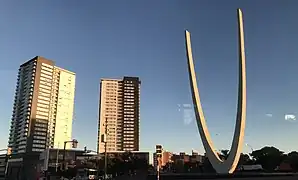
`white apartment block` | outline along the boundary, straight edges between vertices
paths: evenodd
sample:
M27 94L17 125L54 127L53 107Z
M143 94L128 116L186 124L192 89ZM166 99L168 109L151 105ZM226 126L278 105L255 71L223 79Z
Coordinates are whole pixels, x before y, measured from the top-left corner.
M75 83L75 73L63 69L55 66L53 61L37 56L20 66L18 76L12 119L9 137L9 146L12 150L13 153L37 152L41 152L48 148L63 148L63 142L71 140L74 103Z

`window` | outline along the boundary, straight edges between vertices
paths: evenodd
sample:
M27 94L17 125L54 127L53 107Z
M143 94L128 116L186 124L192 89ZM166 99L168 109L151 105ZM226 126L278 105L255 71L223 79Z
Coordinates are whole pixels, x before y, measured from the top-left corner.
M47 68L53 69L53 66L50 65L45 63L42 63L42 66L49 67Z
M43 127L47 128L48 125L43 123L41 124L42 123L37 123L36 122L35 127Z
M32 148L32 151L37 152L43 152L44 150L45 149Z
M48 79L52 79L52 76L51 76L41 73L41 77L48 78Z
M50 101L50 98L48 97L39 96L38 99L45 100L46 101Z
M34 132L35 136L36 135L46 136L46 133L44 132Z
M48 79L43 77L40 77L40 80L51 83L52 81L52 79Z
M37 107L40 107L48 109L49 107L49 105L48 105L37 103ZM48 104L48 103L47 102L47 104Z
M52 94L41 92L39 92L39 95L47 97L50 97L51 95Z
M40 139L45 140L47 138L43 136L33 136L34 139Z
M42 103L48 105L49 103L49 101L45 101L40 99L37 100L38 103Z
M44 128L35 127L35 130L40 131L46 132L47 130L48 129Z
M46 66L42 65L41 68L43 70L44 70L48 71L53 72L52 66L51 68L50 68Z
M40 88L39 87L39 91L47 93L51 93L51 91L46 89Z
M42 81L40 81L40 83L39 87L46 89L51 90L51 83L47 83Z
M48 117L46 116L36 115L36 118L41 119L46 119L47 121Z

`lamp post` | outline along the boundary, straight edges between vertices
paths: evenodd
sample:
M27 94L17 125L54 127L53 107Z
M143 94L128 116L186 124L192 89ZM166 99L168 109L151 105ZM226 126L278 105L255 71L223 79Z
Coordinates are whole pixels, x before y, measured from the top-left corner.
M65 157L66 153L66 144L68 143L72 143L72 148L77 148L78 141L75 139L74 139L70 141L64 141L63 156L63 162L62 160L63 163L62 170L65 171L66 167Z
M104 134L101 134L101 143L104 143L104 179L106 179L107 171L107 143L108 127L108 118L106 118L105 121L105 129Z
M250 144L246 143L245 145L251 149L251 154L253 154L252 153L254 150L252 146ZM255 159L251 156L253 155L251 155L250 155L253 161Z
M249 147L251 150L252 153L254 151L252 146L250 144L246 143L245 145Z
M108 118L106 118L105 125L105 134L104 138L105 136L104 140L105 148L104 150L105 154L105 159L104 163L105 161L104 168L104 179L106 180L107 176L107 140L108 128L107 130L108 126Z
M58 142L58 146L56 156L56 165L55 170L56 168L56 174L58 171L59 157L59 152L60 142Z
M160 160L161 162L161 158L158 154L157 161L158 162L157 169L157 180L161 179L160 178L160 168L161 164Z

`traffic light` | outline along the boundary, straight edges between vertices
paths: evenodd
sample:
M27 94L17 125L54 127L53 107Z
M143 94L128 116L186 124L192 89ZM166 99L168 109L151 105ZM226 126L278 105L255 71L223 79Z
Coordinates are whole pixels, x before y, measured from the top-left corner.
M72 148L77 148L78 141L75 139L72 141Z
M84 152L87 153L87 147L85 145L84 150Z

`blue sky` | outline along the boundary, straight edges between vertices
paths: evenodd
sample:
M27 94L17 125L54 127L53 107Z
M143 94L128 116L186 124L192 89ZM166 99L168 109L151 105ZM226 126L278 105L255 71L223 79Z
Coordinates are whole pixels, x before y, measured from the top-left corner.
M203 106L209 129L217 149L228 149L231 143L236 117L238 56L237 51L237 24L236 9L240 7L243 11L245 32L247 63L247 126L244 141L256 149L269 144L286 151L297 150L296 143L298 125L296 121L285 121L285 114L298 115L298 83L297 79L298 55L298 38L297 11L298 1L252 0L237 1L195 0L184 1L180 0L119 1L75 1L67 0L37 1L29 0L25 1L4 1L0 7L0 80L3 84L0 89L0 148L6 148L18 66L33 57L39 55L55 61L56 65L75 72L77 76L75 104L75 118L73 126L73 137L79 140L80 147L88 146L91 150L96 148L99 89L100 78L108 77L117 78L124 76L139 76L142 82L141 89L141 111L140 148L145 151L153 151L155 144L162 144L168 150L176 152L183 151L189 152L193 149L204 152L193 116L193 110L188 108L179 110L179 104L191 104L191 99L184 42L184 30L188 29L192 34L192 45ZM244 152L250 151L249 147L244 147Z

